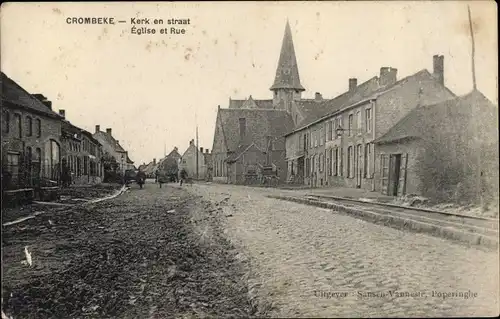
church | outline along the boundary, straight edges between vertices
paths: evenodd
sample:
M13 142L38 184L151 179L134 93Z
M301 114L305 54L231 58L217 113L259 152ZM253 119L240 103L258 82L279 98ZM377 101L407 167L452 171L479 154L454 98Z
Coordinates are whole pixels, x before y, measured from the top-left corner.
M282 182L287 179L287 172L285 135L306 119L315 118L322 112L325 104L319 92L314 99L302 99L302 92L306 90L301 84L290 25L287 20L274 82L270 88L272 95L271 99L255 99L250 95L246 100L234 100L230 98L228 108L218 107L213 144L212 158L213 162L213 181L238 184L248 183L250 176L258 175L259 170L265 167L272 167Z

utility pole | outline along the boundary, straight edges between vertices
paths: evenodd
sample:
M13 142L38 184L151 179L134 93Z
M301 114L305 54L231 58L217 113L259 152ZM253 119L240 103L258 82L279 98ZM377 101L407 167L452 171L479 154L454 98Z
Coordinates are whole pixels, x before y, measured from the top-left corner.
M473 29L473 25L472 21L471 16L470 6L468 4L468 14L470 30L471 38L471 44L472 48L471 52L472 68L472 76L473 86L473 90L476 90L477 88L476 82L475 65L475 43Z
M198 151L199 153L198 142L198 132L197 117L196 108L195 110L195 116L196 134L196 153L195 151L196 157L196 177L197 181L199 177L199 156Z
M477 121L472 116L472 121L474 121L474 125L476 136L474 140L476 144L477 149L475 153L477 157L476 161L477 165L476 180L476 189L478 198L481 208L484 206L482 193L481 186L482 173L481 160L481 147L480 130ZM475 46L473 26L470 7L471 6L467 5L470 31L471 39L471 55L472 73L473 91L477 90L476 78L475 65Z

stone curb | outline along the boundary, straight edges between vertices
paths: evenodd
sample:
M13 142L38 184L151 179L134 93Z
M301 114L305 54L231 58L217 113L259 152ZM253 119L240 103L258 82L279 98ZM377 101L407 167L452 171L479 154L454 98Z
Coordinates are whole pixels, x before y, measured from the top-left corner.
M348 215L354 216L361 219L386 226L402 230L409 230L413 232L427 233L434 236L470 244L484 246L489 248L498 249L499 242L496 238L484 236L482 235L459 230L459 229L448 228L420 221L404 218L398 216L392 215L381 214L364 210L359 208L354 209L343 205L312 200L287 196L281 196L269 195L266 197L289 201L328 209L332 209Z

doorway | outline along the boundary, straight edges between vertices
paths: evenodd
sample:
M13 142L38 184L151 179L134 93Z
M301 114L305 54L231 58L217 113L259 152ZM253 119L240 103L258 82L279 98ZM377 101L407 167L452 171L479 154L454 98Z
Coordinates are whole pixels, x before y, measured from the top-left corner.
M390 168L389 189L389 195L394 196L398 196L398 192L400 179L401 163L401 154L392 154L390 157Z
M362 145L360 144L358 145L357 145L355 157L355 167L356 183L356 187L361 189L363 171L362 173L363 166L361 165L362 161Z

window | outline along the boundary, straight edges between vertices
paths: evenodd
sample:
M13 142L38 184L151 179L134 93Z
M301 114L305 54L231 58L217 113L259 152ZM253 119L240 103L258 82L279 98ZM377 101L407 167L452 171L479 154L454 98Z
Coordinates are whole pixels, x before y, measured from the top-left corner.
M354 156L353 152L354 150L352 146L350 146L348 147L347 160L347 177L349 178L353 178L354 165Z
M37 137L41 137L41 121L42 120L38 119L37 118L36 123Z
M343 165L344 163L343 158L344 160L344 155L343 148L340 148L339 155L339 162L338 160L339 166L339 170L338 175L340 176L344 176L344 170L343 172L344 165Z
M26 118L27 122L27 136L31 136L33 135L32 118L30 117L28 117Z
M348 134L350 137L353 129L353 116L351 113L348 118Z
M310 167L310 162L309 158L306 158L305 161L305 177L309 177Z
M367 178L371 178L370 166L371 160L371 146L368 142L366 145L365 143L364 160L364 177Z
M28 164L31 163L32 159L32 149L31 147L27 147L26 150L26 160Z
M366 132L371 132L372 127L371 114L371 108L367 108L365 111L365 128Z
M16 136L20 138L22 137L22 128L21 115L19 114L15 114L14 117L14 129L16 130L15 135Z
M9 133L10 129L10 114L7 110L3 110L2 115L2 124L3 132L5 133Z
M362 115L361 111L358 111L356 114L356 129L359 135L360 133L361 135L362 123Z
M319 137L319 144L320 146L324 144L325 140L325 132L324 127L321 127L319 131L320 136Z
M244 139L245 138L246 130L246 119L244 118L239 118L240 137L240 139Z
M333 168L333 175L336 176L338 175L339 156L339 149L337 148L336 147L334 152L333 159L333 164L332 162Z
M333 175L333 149L329 149L327 155L328 153L328 160L327 164L328 170L328 175L331 176Z
M319 154L318 160L319 164L318 162L319 166L319 172L323 172L323 165L324 163L323 154Z
M332 139L332 123L330 120L327 124L326 140L329 141Z
M343 128L343 125L342 116L339 116L337 119L337 127L339 128Z

